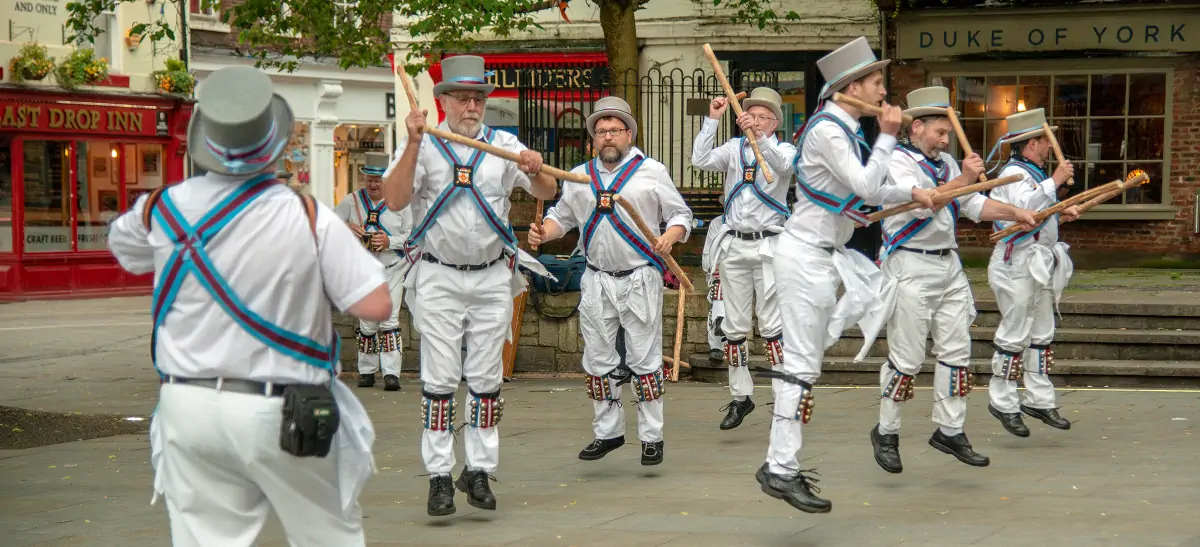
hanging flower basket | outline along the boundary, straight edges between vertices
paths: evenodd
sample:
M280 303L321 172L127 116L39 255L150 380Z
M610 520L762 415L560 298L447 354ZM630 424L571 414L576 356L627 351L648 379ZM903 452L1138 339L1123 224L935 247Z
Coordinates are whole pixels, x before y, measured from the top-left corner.
M189 95L193 92L195 85L195 78L187 69L185 64L181 61L176 59L167 59L165 70L156 71L152 73L157 91L169 94L176 94Z
M81 85L95 85L108 79L108 58L95 58L93 49L80 49L71 53L55 70L56 79L59 85L67 89L73 89Z
M16 56L11 59L10 66L10 72L14 81L18 83L26 81L38 81L44 79L54 68L54 59L48 56L48 49L43 45L36 43L28 43L21 48Z

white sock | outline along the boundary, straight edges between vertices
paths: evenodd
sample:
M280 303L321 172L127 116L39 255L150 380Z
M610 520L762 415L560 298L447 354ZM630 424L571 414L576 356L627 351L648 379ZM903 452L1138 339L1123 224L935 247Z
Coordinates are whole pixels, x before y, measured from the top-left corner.
M939 428L942 433L947 436L952 437L963 433L963 429L959 428L952 428L945 426L940 426Z
M734 396L734 400L738 402L742 402L749 398L747 397L749 396Z
M898 434L900 430L890 430L886 428L883 424L879 424L878 428L880 435L885 435Z

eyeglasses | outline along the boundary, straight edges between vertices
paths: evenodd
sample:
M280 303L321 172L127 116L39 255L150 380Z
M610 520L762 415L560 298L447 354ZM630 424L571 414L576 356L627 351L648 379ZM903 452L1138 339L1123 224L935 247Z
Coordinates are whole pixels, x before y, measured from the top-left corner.
M751 115L752 119L759 122L767 121L767 122L776 120L776 118L768 116L762 115Z
M478 104L481 105L485 104L487 97L480 94L464 95L460 95L447 93L446 96L453 98L459 106L468 106L473 101Z
M597 138L615 137L629 130L627 129L609 129L607 130L595 130L595 134Z

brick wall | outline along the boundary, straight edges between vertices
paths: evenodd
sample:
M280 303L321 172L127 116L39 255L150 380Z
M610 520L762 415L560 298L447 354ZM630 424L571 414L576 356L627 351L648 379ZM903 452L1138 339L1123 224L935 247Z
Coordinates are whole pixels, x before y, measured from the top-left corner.
M1099 254L1111 251L1122 251L1122 256L1130 259L1139 254L1175 255L1200 253L1200 238L1193 233L1194 196L1200 188L1200 177L1197 172L1200 167L1200 54L1181 57L1175 69L1172 130L1169 137L1172 153L1170 164L1171 179L1169 183L1171 204L1178 209L1172 221L1123 220L1086 220L1062 225L1061 238L1072 245L1072 252L1087 251ZM890 102L903 105L908 92L926 85L926 72L919 62L894 62L890 66ZM961 246L991 247L988 237L991 231L991 223L975 223L964 221L959 224L958 237Z

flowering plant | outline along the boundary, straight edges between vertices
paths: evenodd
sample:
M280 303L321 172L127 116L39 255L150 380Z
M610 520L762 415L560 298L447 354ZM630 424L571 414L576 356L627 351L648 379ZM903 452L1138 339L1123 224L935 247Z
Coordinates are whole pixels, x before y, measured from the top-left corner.
M55 72L56 79L59 85L67 89L73 89L81 84L93 85L108 79L108 58L95 58L93 49L77 49L58 65Z
M25 45L19 50L18 54L11 59L10 68L13 80L18 83L28 80L41 80L54 69L54 59L48 56L48 50L46 46L32 42Z
M155 71L152 75L154 79L156 87L159 91L166 93L175 93L187 95L191 94L195 85L195 78L187 69L186 65L182 61L175 59L166 59L166 70Z

